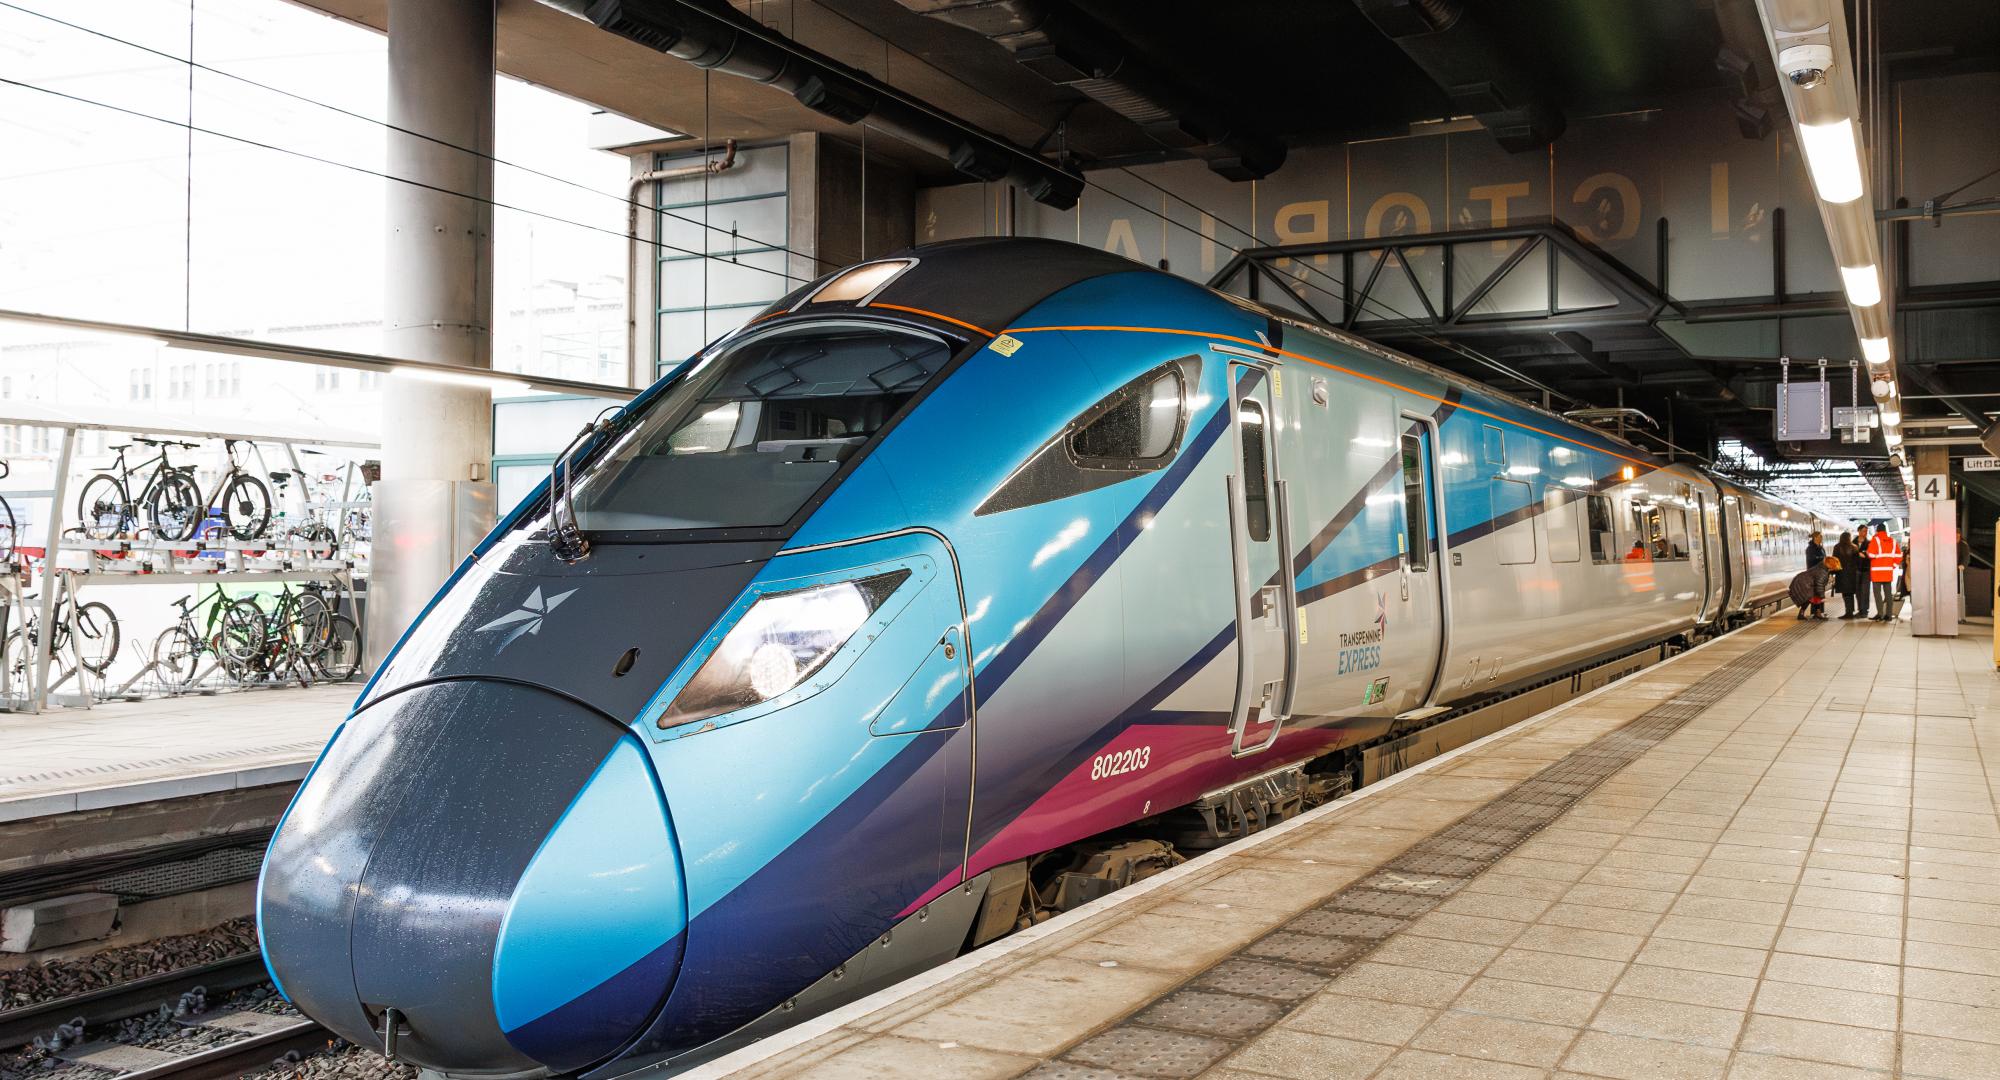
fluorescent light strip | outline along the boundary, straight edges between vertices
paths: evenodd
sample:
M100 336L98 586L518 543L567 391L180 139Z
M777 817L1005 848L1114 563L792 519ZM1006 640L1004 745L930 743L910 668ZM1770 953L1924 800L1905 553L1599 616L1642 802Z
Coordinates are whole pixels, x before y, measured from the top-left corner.
M1891 359L1890 340L1886 337L1860 338L1860 343L1864 357L1870 364L1885 364Z
M392 368L390 375L396 378L481 389L497 392L517 393L531 390L530 384L521 380L504 378L471 371L462 372L402 367Z
M1846 204L1865 194L1854 122L1848 118L1836 121L1816 124L1802 123L1799 127L1802 149L1815 186L1821 198L1832 204Z
M1840 272L1847 297L1852 304L1858 307L1869 307L1878 304L1882 298L1879 276L1876 266L1871 264L1857 267L1841 267Z

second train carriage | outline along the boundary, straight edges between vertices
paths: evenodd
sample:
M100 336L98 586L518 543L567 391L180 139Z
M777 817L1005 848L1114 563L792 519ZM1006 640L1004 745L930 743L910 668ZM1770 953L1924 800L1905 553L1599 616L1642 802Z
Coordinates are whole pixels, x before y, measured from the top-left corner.
M387 659L277 830L260 887L259 916L274 977L301 1009L340 1033L450 1075L607 1077L644 1064L691 1062L950 955L1014 916L991 885L1035 856L1172 810L1290 763L1344 754L1426 716L1773 604L1801 559L1811 513L1708 477L1358 339L1281 316L1106 253L1048 241L984 240L933 245L834 274L790 296L644 393L577 450L574 484L539 491L499 525Z

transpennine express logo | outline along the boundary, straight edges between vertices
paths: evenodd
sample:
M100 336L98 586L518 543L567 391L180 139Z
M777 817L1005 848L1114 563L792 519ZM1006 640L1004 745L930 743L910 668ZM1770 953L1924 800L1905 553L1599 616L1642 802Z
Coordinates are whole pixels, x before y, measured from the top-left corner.
M512 611L477 628L476 633L511 626L516 627L496 646L496 651L503 649L524 635L538 634L545 617L578 590L574 589L551 596L545 602L542 591L538 585L521 605Z
M1385 594L1377 592L1376 597L1376 613L1371 629L1353 631L1340 634L1338 642L1340 648L1337 674L1341 675L1372 670L1380 666L1382 661L1381 651L1386 635L1388 617Z

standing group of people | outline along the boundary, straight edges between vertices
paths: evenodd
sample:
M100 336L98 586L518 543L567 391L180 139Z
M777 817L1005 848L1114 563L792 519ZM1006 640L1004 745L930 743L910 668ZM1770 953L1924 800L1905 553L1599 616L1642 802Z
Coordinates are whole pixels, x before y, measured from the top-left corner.
M1888 623L1896 618L1897 597L1908 594L1906 583L1898 592L1898 574L1904 567L1906 554L1887 527L1862 525L1857 533L1842 533L1831 554L1825 549L1821 532L1812 533L1806 552L1807 569L1794 580L1793 598L1799 609L1798 618L1826 618L1825 599L1830 584L1840 592L1845 607L1841 620L1862 618ZM1871 615L1871 591L1875 614Z

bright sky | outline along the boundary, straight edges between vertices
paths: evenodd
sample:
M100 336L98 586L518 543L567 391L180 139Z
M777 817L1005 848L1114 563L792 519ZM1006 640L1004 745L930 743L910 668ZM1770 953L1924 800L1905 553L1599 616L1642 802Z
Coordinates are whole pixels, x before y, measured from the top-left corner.
M352 325L380 319L384 180L360 171L384 168L385 64L382 36L278 0L193 0L193 57L204 65L371 118L358 119L205 71L189 72L189 0L8 0L13 4L167 53L164 57L7 7L0 7L0 77L142 113L134 116L12 85L0 85L0 307L366 349ZM622 375L626 159L586 145L588 105L504 78L498 86L496 157L581 184L586 191L498 165L495 200L580 224L496 209L496 367L512 354L531 364L566 346L543 338L574 329L507 312L570 303L567 289L533 288L538 283L570 283L620 309L587 317L614 330ZM331 165L182 128L191 115L199 127L328 159Z

